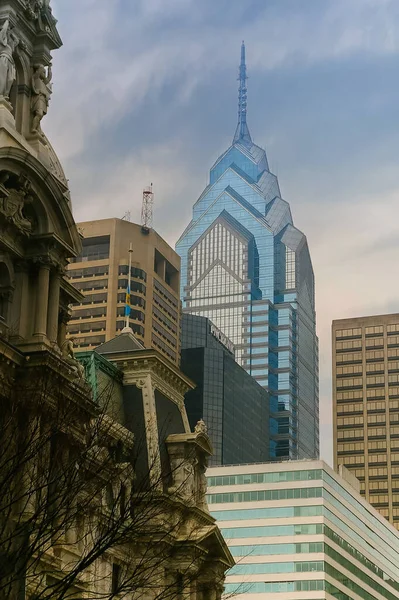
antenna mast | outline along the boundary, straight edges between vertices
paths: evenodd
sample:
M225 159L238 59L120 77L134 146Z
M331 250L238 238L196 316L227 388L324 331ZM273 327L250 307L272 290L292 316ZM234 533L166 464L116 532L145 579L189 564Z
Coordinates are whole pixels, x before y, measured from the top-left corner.
M148 187L144 188L143 193L143 197L141 219L141 229L143 233L148 234L153 224L153 206L154 200L153 187L153 183Z

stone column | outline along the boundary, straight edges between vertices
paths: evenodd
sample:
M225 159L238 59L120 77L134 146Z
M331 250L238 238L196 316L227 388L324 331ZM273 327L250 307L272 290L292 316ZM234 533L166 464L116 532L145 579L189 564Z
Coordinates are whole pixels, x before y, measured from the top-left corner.
M47 321L49 297L50 264L42 264L39 269L36 293L36 304L35 325L34 336L47 336Z
M58 329L58 337L57 339L58 345L61 349L66 339L67 329L67 325L70 319L70 315L67 309L63 308L62 307L59 320Z
M58 318L59 312L60 290L60 274L56 271L51 273L50 279L49 296L49 300L47 322L47 333L48 337L52 342L56 343L58 336Z
M150 474L150 478L154 485L161 485L161 465L159 447L158 429L156 417L156 408L154 388L152 382L150 373L139 380L136 384L142 391L142 395L146 433L147 448Z
M20 308L19 313L19 336L24 339L32 334L31 324L29 328L29 322L32 316L29 309L30 304L31 300L29 293L29 274L27 270L23 270L20 274L21 296Z

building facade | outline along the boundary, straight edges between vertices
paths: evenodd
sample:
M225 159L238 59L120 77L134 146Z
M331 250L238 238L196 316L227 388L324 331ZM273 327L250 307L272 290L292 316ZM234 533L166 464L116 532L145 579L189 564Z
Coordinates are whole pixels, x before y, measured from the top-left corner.
M211 512L219 525L237 564L228 572L226 590L240 600L276 600L329 600L333 598L340 600L395 600L399 595L399 534L356 490L357 481L345 468L341 469L343 477L338 475L322 461L289 461L280 463L210 468L208 472L208 501Z
M180 301L179 296L180 274L180 258L174 251L156 232L121 219L107 219L80 223L78 227L83 236L81 254L70 262L68 275L73 286L83 294L83 300L73 305L72 319L68 327L68 335L74 338L74 345L79 349L93 348L111 339L124 328L129 266L129 247L133 247L132 257L129 325L145 347L155 347L176 364L180 361Z
M191 432L184 406L184 393L192 385L162 349L145 350L130 332L125 334L134 346L132 351L119 347L112 364L101 357L89 359L84 368L75 358L72 341L66 337L70 303L82 303L84 296L65 276L68 261L87 255L73 217L68 182L56 154L40 125L50 106L52 52L62 45L49 0L8 0L0 5L0 430L0 598L15 599L150 598L201 600L220 600L223 589L224 573L234 562L206 504L206 461L212 449L203 423ZM148 248L159 286L179 288L160 241L155 250ZM96 260L104 248L104 239L97 240ZM94 376L101 370L101 379Z
M207 318L183 313L182 320L182 338L181 369L196 385L195 389L188 391L185 395L186 408L191 428L202 418L207 425L213 449L213 456L209 459L212 465L260 462L268 460L270 455L269 440L269 399L267 390L259 385L234 359L234 348L230 341Z
M374 316L337 320L332 323L333 363L333 395L334 465L344 465L354 473L361 483L361 492L370 503L399 529L399 313L390 315Z
M211 169L209 183L193 207L193 218L175 246L181 258L181 294L184 311L209 318L234 343L237 362L263 386L269 390L271 411L278 423L278 433L272 436L276 444L276 457L313 458L319 454L318 363L318 343L315 326L314 277L306 236L293 225L289 204L281 198L277 177L270 172L265 151L253 143L246 121L246 80L245 49L242 45L239 97L239 119L232 145L220 156Z

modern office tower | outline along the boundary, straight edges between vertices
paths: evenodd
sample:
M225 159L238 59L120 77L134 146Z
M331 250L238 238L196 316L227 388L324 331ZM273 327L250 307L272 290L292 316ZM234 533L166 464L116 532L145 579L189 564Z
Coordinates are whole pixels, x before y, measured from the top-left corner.
M234 359L234 348L230 341L207 318L183 313L182 320L181 370L196 384L196 388L185 393L185 404L191 428L201 419L205 421L213 447L213 455L210 459L210 464L226 464L249 463L269 460L269 400L267 390L259 385Z
M228 573L225 594L232 593L237 600L275 600L279 598L286 600L396 600L399 596L399 532L374 509L355 489L357 480L343 467L342 478L322 461L289 461L280 463L215 467L208 469L208 504L237 563Z
M68 327L69 336L74 338L75 347L89 349L111 339L124 328L128 281L130 244L133 251L131 256L132 262L130 292L130 311L129 324L134 333L146 348L153 347L159 350L174 363L178 364L180 359L180 316L179 279L180 259L173 249L154 231L120 219L106 219L79 223L78 227L84 236L82 254L71 262L68 271L71 283L84 294L84 301L73 306L72 318Z
M375 508L399 529L399 313L388 315L335 320L332 325L333 359L333 410L334 436L334 465L344 465L354 473L361 483L361 492Z
M209 183L193 207L193 218L175 246L181 258L181 295L185 312L208 317L235 344L236 360L263 386L269 389L271 409L278 422L278 435L274 437L277 457L302 458L316 458L319 452L318 347L315 324L314 275L306 238L293 224L289 204L281 198L277 177L270 172L265 150L253 143L246 121L247 103L245 48L243 44L241 53L238 124L232 144L217 160L211 169Z

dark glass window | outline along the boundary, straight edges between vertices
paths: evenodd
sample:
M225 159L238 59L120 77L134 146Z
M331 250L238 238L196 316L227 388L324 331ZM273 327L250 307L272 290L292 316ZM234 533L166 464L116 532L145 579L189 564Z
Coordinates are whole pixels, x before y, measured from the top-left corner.
M110 242L110 236L99 236L97 237L92 237L84 238L82 242L82 251L81 255L73 259L71 259L71 263L108 259L109 258Z
M146 272L143 270L136 267L131 267L131 277L137 278L146 281L147 277ZM128 275L129 269L128 265L120 265L119 268L118 274L121 275Z

